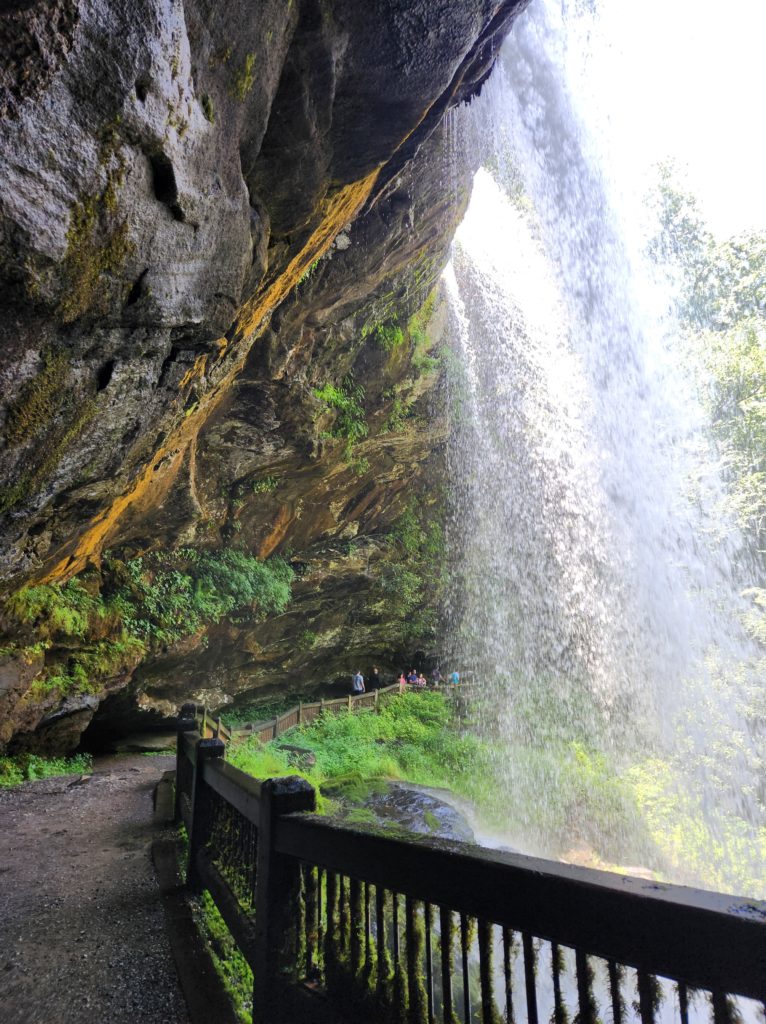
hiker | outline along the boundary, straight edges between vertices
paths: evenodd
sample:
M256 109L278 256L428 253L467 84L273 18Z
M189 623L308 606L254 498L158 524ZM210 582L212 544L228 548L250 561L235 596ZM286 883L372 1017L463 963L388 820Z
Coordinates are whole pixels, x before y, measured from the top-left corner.
M432 682L434 687L438 688L443 680L443 678L440 672L438 667L433 670L432 676Z
M370 689L380 689L380 674L377 666L373 666L369 681L370 685Z
M407 683L407 679L403 669L398 679L398 684L402 692Z
M422 672L418 675L415 686L416 684L420 688L425 688L427 685L427 681L425 676Z
M453 685L458 685L460 681L459 671L455 670L450 674L450 683Z
M411 685L416 685L418 676L414 668L410 672L407 677L407 682Z
M352 678L352 692L355 694L361 694L365 692L364 678L358 669Z

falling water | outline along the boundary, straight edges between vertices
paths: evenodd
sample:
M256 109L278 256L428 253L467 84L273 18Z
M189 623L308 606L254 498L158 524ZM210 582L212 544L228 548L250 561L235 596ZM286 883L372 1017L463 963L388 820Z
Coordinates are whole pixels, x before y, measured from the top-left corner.
M757 744L740 711L756 657L740 625L742 542L730 525L710 521L722 483L699 461L708 444L704 418L681 366L667 292L642 257L634 189L613 176L601 137L588 127L589 92L567 64L591 15L566 14L553 0L537 0L518 23L483 96L452 124L456 149L483 150L485 159L446 274L458 367L452 385L456 432L450 455L453 497L449 541L456 569L450 612L451 660L460 664L482 692L482 725L493 741L504 791L503 812L495 822L519 848L587 862L642 866L682 881L756 892L766 876L758 802ZM667 845L659 834L673 825L683 838Z

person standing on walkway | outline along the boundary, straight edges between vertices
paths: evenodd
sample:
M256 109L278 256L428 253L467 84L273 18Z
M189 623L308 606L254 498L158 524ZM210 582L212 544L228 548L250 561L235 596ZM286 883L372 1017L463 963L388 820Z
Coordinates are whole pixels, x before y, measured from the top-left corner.
M360 671L358 669L352 678L352 692L355 694L361 694L365 692L365 688L364 679Z
M450 676L450 683L453 685L458 685L460 681L460 677L458 671L454 670Z
M380 674L377 666L373 666L369 681L370 687L371 690L375 690L380 689Z

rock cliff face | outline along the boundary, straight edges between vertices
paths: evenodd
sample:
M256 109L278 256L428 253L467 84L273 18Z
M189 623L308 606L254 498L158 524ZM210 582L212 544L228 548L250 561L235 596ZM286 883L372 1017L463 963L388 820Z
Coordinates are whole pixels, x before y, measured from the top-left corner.
M1 309L0 569L5 594L0 661L0 744L54 749L71 748L102 702L100 720L120 723L137 707L168 714L190 696L218 705L245 700L252 691L302 686L348 668L349 658L386 659L427 643L428 630L412 575L426 575L435 542L424 525L439 507L440 443L446 430L438 403L440 303L432 292L468 193L467 171L453 168L441 128L444 112L478 90L521 3L285 0L211 2L20 0L0 6L0 241ZM192 579L198 610L215 574L199 575L218 552L230 568L233 553L262 560L281 554L293 579L290 604L237 597L228 578L227 603L170 630L155 589ZM175 551L172 570L161 560Z

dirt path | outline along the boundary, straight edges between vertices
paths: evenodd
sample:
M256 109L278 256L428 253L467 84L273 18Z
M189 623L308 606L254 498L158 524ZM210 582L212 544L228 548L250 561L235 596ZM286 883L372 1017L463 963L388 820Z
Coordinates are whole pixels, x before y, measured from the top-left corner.
M152 792L163 771L173 766L173 758L133 755L100 760L90 781L78 782L71 777L32 783L0 793L0 1018L7 1024L188 1024L189 1020L171 956L150 851L151 841L158 832L152 823Z

